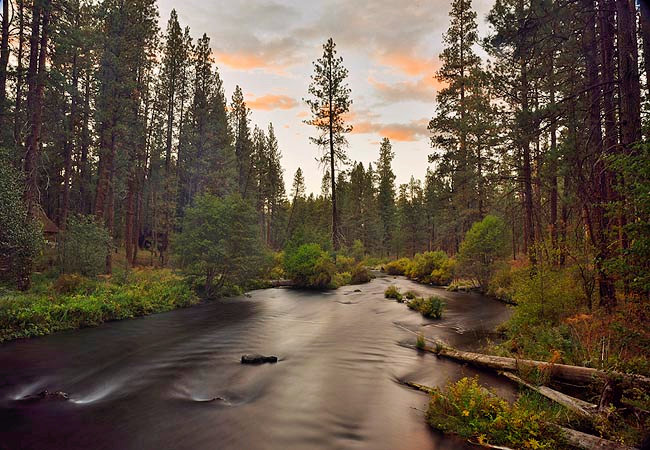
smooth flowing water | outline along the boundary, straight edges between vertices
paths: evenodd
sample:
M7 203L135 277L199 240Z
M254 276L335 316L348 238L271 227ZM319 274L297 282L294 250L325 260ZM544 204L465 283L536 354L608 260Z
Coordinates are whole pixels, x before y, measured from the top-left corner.
M391 277L379 277L370 283L322 293L283 289L256 290L247 297L234 298L134 320L109 323L102 326L0 345L0 448L179 449L306 449L310 448L433 449L466 448L461 441L432 432L423 421L428 397L398 384L399 379L440 386L464 376L479 374L484 383L494 386L502 395L511 396L513 389L495 376L403 346L415 342L414 331L441 338L456 347L475 349L494 327L509 317L507 306L478 294L452 293ZM383 292L390 283L426 295L436 294L446 298L447 306L443 320L428 321L402 304L383 298ZM245 352L279 356L279 363L256 366L241 365L240 358ZM67 392L70 400L23 400L44 390Z

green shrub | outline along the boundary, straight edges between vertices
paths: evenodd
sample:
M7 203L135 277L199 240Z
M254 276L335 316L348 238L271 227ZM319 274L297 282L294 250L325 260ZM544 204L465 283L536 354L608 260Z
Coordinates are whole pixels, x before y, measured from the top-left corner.
M302 287L320 289L327 289L336 287L335 281L336 267L328 254L321 249L320 245L316 244L304 244L293 251L286 250L285 255L285 272L298 286ZM342 282L339 276L339 282Z
M339 272L352 272L355 265L355 261L354 258L345 256L340 254L336 258L336 270Z
M389 275L404 275L411 261L407 258L402 258L397 260L390 262L384 266L385 272Z
M411 290L408 290L404 295L405 298L409 300L413 300L413 299L417 298L417 293Z
M391 285L384 291L385 298L389 298L394 299L400 302L403 300L403 297L399 290L396 286L392 285Z
M478 384L478 377L473 378L463 378L455 383L450 383L444 391L433 391L426 417L430 426L439 431L456 434L465 439L477 442L482 445L498 445L516 448L527 448L544 449L563 448L558 427L548 422L550 418L548 414L531 408L528 402L518 401L512 405L496 396L493 392L489 391Z
M213 288L222 288L227 285L242 286L268 271L272 263L270 255L265 251L260 239L256 211L248 202L237 195L233 195L221 198L206 193L195 198L192 206L185 209L181 232L172 241L174 253L177 261L186 275L196 281L200 278L204 281L203 294L209 298L214 296Z
M421 350L425 349L426 345L426 342L423 334L421 332L419 333L418 334L416 340L416 348Z
M58 246L61 264L61 268L64 273L76 273L88 277L93 277L105 271L106 259L111 241L110 233L102 224L98 223L94 216L83 216L70 216L67 221L65 232L59 241Z
M453 264L445 252L441 251L427 252L416 254L414 258L410 261L405 272L406 276L411 279L422 283L431 284L446 284L451 281L452 277Z
M496 216L488 215L482 221L474 223L461 244L458 255L459 270L460 274L476 280L483 289L487 289L489 280L498 268L499 263L508 253L508 240L506 228L504 221Z
M444 309L445 303L440 297L436 296L432 296L426 299L422 298L416 298L408 302L408 307L419 312L424 316L428 318L438 319L442 318L442 314Z
M334 274L333 283L334 287L339 287L351 284L352 276L349 272L339 272Z
M371 281L371 276L370 272L367 268L363 263L358 263L353 269L351 275L351 279L350 284L360 284L367 283Z

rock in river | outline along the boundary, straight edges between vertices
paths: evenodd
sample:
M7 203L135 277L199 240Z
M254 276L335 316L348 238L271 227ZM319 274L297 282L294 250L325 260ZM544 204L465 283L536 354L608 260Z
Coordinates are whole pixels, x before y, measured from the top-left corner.
M277 363L279 357L275 356L266 356L258 354L247 354L242 356L241 361L242 364L254 364L273 363Z

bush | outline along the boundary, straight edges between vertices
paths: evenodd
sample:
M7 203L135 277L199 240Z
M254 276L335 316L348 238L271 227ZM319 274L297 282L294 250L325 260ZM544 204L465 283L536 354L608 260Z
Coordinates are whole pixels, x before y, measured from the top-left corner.
M62 272L67 273L76 273L88 277L93 277L105 271L106 265L106 259L111 241L110 234L104 226L97 222L94 216L83 216L70 216L67 220L65 232L58 244Z
M385 272L389 275L405 275L407 269L410 262L409 258L402 258L397 260L390 262L384 266Z
M419 333L418 334L416 340L416 348L421 350L425 349L426 345L426 342L423 334L421 332Z
M384 291L385 298L389 298L397 300L400 303L403 299L402 295L397 287L393 285L391 285Z
M358 263L352 271L350 284L360 284L367 283L371 281L371 276L370 272L367 268L363 263Z
M562 441L557 427L549 422L549 415L531 408L526 401L518 401L512 405L496 396L493 392L489 391L478 384L478 377L473 378L463 378L455 383L450 383L443 392L437 390L433 392L426 416L427 421L432 428L443 432L456 434L465 439L476 441L482 445L497 445L518 448L529 448L544 449L561 448Z
M209 298L213 296L213 287L220 289L228 285L241 286L268 271L272 260L265 251L260 239L256 212L248 202L237 195L221 198L207 194L195 197L193 206L185 210L181 233L173 238L173 249L179 263L187 276L196 280L200 277L204 285L204 295Z
M35 259L43 245L43 237L40 225L37 221L26 220L27 212L22 200L22 184L20 176L13 168L10 158L6 156L4 151L0 148L0 280L8 281L22 289L28 289L30 282L30 277Z
M352 276L349 272L339 272L334 275L333 281L333 285L334 287L338 287L351 284Z
M407 267L405 274L408 278L422 283L431 284L446 284L450 282L452 277L453 262L450 262L449 258L445 252L441 251L435 251L433 252L425 252L420 254L416 254L414 258L410 262Z
M444 309L445 304L443 300L437 296L432 296L426 299L422 298L416 298L408 302L408 307L419 312L424 316L428 318L437 319L442 318L442 313Z
M498 263L508 254L508 241L505 223L496 216L488 215L481 222L476 222L466 234L465 238L460 247L458 256L459 270L460 274L476 280L483 289L487 289L489 281L498 267Z
M345 256L340 254L336 258L336 270L339 272L351 272L355 265L355 261L354 258Z
M334 279L336 272L336 267L327 253L323 251L319 244L303 244L294 251L285 251L285 272L298 286L307 288L324 289L335 287L334 283Z
M413 299L417 298L417 293L411 290L408 290L404 295L405 298L409 300L413 300Z

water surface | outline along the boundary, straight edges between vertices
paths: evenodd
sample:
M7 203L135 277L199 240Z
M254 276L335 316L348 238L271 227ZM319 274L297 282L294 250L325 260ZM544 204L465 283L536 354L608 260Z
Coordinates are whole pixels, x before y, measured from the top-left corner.
M380 277L365 285L349 286L327 293L279 289L255 291L248 297L240 297L138 319L109 323L102 326L0 345L0 448L177 449L343 449L354 448L391 449L446 449L467 448L461 441L432 432L423 421L428 398L395 382L399 379L440 386L464 376L480 375L482 381L508 397L513 389L493 375L405 347L415 341L414 333L419 331L465 349L476 348L490 331L509 316L507 306L477 294L455 293L416 284L401 278ZM448 304L442 321L428 321L402 304L382 298L384 289L391 283L424 295L439 294ZM238 362L245 352L277 355L281 360L274 365L246 366ZM25 397L46 390L68 392L70 401L21 401Z

